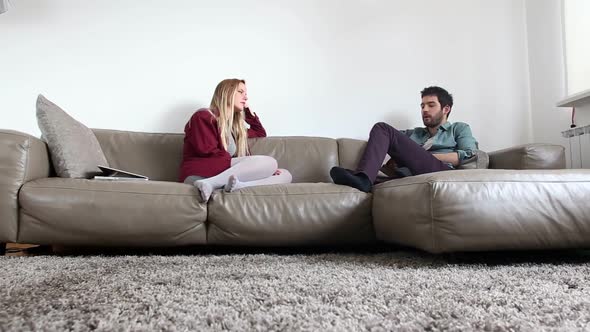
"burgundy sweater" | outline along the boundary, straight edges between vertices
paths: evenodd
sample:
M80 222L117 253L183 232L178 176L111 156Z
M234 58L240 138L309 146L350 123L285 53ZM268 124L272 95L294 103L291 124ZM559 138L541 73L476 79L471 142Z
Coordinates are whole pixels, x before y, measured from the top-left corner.
M214 176L228 169L231 165L231 156L223 147L220 134L215 116L206 107L195 112L185 126L185 133L183 149L183 158L180 169L179 181L182 182L190 175L196 175L204 177L209 177ZM261 123L257 115L254 115L248 108L244 110L245 120L250 126L248 130L248 138L259 137L266 137L266 132Z

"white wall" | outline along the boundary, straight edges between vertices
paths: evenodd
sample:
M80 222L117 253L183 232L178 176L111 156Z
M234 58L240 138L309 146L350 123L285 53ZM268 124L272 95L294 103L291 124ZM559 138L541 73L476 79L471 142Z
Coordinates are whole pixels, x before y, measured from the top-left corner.
M563 145L566 149L567 165L579 168L579 138L587 140L586 136L574 138L570 141L560 135L562 131L570 129L571 119L571 108L559 108L555 106L557 102L565 98L569 94L566 90L566 81L562 21L562 0L526 0L526 8L529 60L530 71L533 136L535 142L543 142ZM590 107L576 109L576 123L580 126L590 124ZM572 146L572 163L570 163L570 142Z
M590 89L590 58L590 21L587 16L590 12L590 1L586 0L568 0L563 2L564 17L567 18L564 22L566 49L567 86L569 95Z
M259 114L269 134L366 138L371 125L378 121L386 121L400 128L421 125L419 110L419 90L428 85L439 84L454 94L456 101L450 120L469 122L483 149L492 150L532 141L526 33L525 0L415 0L309 0L291 1L283 0L159 1L11 0L12 8L0 17L0 63L5 67L0 74L0 96L1 128L14 129L38 135L34 106L36 95L41 92L89 127L158 132L182 132L184 123L196 108L208 105L215 85L223 78L238 77L247 79L252 109Z
M564 35L566 48L567 94L572 95L590 89L590 51L590 20L587 19L590 12L590 2L586 0L563 0L564 20L565 31ZM574 137L569 139L567 146L569 149L571 143L572 154L571 163L573 168L590 168L590 135L584 135ZM576 106L576 122L579 127L590 125L590 102L580 103Z
M558 101L564 98L566 94L565 85L565 72L561 15L561 4L559 0L526 0L526 9L529 59L532 119L534 141L563 144L560 132L569 128L570 120L570 111L565 108L559 108L555 106Z

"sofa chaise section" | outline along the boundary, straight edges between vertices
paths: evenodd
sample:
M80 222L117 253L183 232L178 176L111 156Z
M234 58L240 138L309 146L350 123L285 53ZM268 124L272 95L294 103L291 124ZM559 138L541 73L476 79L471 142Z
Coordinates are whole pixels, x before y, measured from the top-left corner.
M562 147L548 145L531 147L527 145L498 153L490 152L490 165L508 165L519 170L494 169L480 170L460 170L427 174L391 181L375 186L373 198L373 219L377 237L382 241L415 247L434 253L466 251L578 248L590 247L590 207L584 203L590 199L590 170L552 169L560 167L564 160ZM536 168L524 170L525 166ZM537 158L540 153L546 158Z

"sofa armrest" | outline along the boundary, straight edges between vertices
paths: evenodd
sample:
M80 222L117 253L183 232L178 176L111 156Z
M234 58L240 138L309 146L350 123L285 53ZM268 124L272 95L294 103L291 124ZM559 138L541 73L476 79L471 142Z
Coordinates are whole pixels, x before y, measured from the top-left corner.
M563 169L566 167L565 156L565 147L558 145L537 143L539 144L527 144L513 147L488 153L489 157L489 168L498 169Z
M481 150L475 150L473 156L467 160L463 160L460 165L455 168L460 169L487 169L489 166L489 157L487 153Z
M27 182L39 178L48 177L50 174L50 162L47 147L45 143L39 139L27 134L11 130L0 129L0 243L5 242L17 242L18 230L18 193L22 185Z

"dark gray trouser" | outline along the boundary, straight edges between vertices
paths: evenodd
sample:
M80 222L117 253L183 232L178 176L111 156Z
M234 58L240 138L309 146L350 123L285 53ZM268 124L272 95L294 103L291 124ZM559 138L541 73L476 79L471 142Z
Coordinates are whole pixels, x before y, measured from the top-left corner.
M407 136L388 124L381 122L374 125L370 133L369 140L356 170L357 173L361 172L367 175L372 182L375 182L378 172L381 167L386 154L389 154L399 167L407 167L413 175L449 170L451 169L448 165L439 160Z

